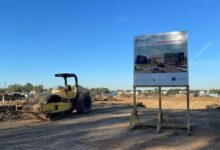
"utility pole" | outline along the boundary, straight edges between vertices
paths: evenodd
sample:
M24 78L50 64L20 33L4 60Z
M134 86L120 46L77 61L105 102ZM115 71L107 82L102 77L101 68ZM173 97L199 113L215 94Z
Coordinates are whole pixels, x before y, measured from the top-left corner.
M5 90L7 87L7 82L5 82Z
M4 85L5 90L6 90L7 84L7 82L0 82L1 83L5 84ZM2 95L2 102L5 103L5 97L6 96Z
M7 87L7 82L0 82L1 83L5 84L4 85L5 90Z

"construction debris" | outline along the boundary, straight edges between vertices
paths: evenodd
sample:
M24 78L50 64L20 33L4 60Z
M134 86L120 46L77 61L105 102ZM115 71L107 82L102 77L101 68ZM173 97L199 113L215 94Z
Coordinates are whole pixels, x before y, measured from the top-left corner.
M138 102L137 105L137 107L144 107L145 108L147 106L142 103L144 102Z

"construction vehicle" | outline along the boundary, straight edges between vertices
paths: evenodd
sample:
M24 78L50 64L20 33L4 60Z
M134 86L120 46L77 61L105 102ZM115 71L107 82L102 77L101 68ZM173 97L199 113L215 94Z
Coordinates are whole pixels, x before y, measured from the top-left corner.
M79 85L78 84L78 79L76 75L71 73L62 73L60 74L55 74L55 77L60 77L64 78L64 86L58 86L57 88L53 89L52 90L52 94L36 94L28 96L23 104L17 105L16 108L17 111L25 113L28 118L32 118L44 120L54 120L52 119L59 117L64 115L62 114L72 113L75 108L78 114L79 113L87 113L91 111L92 105L93 97L89 90L86 89ZM74 78L75 82L75 84L71 86L67 84L67 79L69 79L70 78Z

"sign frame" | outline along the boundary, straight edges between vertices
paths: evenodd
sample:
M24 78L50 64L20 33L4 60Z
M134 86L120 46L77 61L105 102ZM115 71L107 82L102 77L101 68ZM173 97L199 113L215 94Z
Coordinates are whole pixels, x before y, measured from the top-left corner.
M153 86L151 87L160 86L189 86L189 72L188 49L188 32L184 30L182 31L176 31L161 33L137 36L134 37L134 42L133 65L134 63L133 70L133 85L138 86ZM178 59L181 52L185 60L178 60L172 62L173 57L168 55L174 54L177 60ZM175 63L180 63L180 61L184 63L183 65L178 64L176 65ZM152 64L152 60L159 62L153 63ZM161 68L157 66L162 65ZM173 65L170 64L174 63Z
M174 128L187 129L188 136L189 135L191 134L190 115L190 100L189 93L190 95L189 84L189 73L188 62L189 64L188 57L188 40L186 40L186 44L187 62L187 83L185 84L172 84L174 85L166 84L143 84L141 85L135 84L135 68L134 66L133 78L134 76L133 87L133 106L132 110L130 123L129 128L130 130L134 129L138 127L156 127L156 132L158 133L160 132L162 128L166 128L166 127L170 128ZM186 125L182 125L168 124L164 124L163 122L162 103L162 99L161 92L162 87L185 87L186 89L186 103L187 101L186 110L186 116L187 120L186 121ZM140 119L138 115L136 100L136 89L142 87L158 87L159 91L158 95L159 101L159 107L157 117L157 124L155 125L149 124L145 124L141 123ZM187 31L174 31L177 32L185 32L186 34L187 39L188 39L188 35ZM133 62L135 66L135 58L133 61ZM168 33L175 33L173 32L165 32ZM134 54L134 59L135 57L135 52ZM161 34L165 34L163 33L158 33ZM135 45L134 48L135 50Z

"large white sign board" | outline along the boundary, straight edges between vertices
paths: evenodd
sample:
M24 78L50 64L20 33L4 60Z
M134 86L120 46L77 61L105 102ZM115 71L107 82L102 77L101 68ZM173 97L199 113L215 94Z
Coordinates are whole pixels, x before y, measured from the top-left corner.
M134 86L183 86L188 85L188 64L187 31L178 31L176 32L171 32L155 34L150 35L136 36L134 39Z

